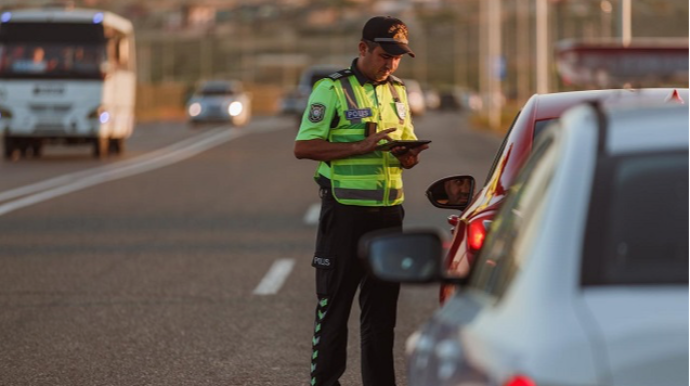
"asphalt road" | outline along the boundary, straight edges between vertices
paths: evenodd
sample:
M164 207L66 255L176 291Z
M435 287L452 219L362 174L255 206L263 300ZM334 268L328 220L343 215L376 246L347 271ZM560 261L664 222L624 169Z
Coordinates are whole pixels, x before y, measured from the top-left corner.
M181 123L141 124L128 142L126 156L104 160L91 159L89 148L48 147L43 158L0 163L0 385L89 385L308 385L315 300L311 261L316 227L303 221L310 207L318 201L316 186L311 179L317 163L293 158L292 151L295 132L293 118L257 117L242 130L216 126L193 131ZM449 174L472 174L482 183L501 138L469 129L464 115L439 112L416 119L418 137L434 141L419 166L405 173L407 228L434 227L447 232L446 217L454 212L433 208L422 194L430 182ZM437 289L433 287L404 287L400 300L396 347L398 383L405 386L404 340L437 308ZM351 316L350 359L342 385L359 385L358 314L356 302ZM284 276L265 277L282 265Z

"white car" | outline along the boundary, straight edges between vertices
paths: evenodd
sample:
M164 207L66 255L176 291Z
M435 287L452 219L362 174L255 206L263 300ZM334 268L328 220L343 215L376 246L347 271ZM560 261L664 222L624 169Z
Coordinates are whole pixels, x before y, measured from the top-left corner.
M203 123L229 123L235 126L243 126L247 124L251 117L251 99L249 94L243 88L243 84L239 81L214 80L202 83L196 90L190 99L187 105L187 112L189 123L193 125L197 125Z
M688 385L688 258L688 106L674 105L669 107L579 105L562 116L561 122L545 130L511 190L468 277L451 279L444 274L442 241L436 232L426 231L378 236L362 240L362 250L374 275L389 281L455 283L460 288L423 328L408 339L408 386L556 386L671 386Z

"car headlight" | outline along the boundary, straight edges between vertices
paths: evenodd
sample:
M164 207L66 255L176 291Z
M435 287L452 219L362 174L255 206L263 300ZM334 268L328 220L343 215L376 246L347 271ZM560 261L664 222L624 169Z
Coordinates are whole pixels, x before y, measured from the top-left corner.
M196 102L194 103L192 103L188 108L188 112L191 117L195 117L199 115L201 113L202 109L202 107L200 103Z
M12 118L13 115L12 114L10 110L5 108L0 107L0 118Z
M238 101L233 101L228 107L228 112L232 117L237 116L242 113L243 109L243 107L242 103Z

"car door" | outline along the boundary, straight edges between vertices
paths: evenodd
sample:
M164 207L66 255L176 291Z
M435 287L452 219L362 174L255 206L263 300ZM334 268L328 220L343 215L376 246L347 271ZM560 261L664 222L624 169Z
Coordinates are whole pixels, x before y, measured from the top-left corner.
M410 385L452 384L489 379L503 381L499 374L510 372L515 354L507 345L495 344L496 338L485 334L501 335L515 328L515 321L501 320L493 315L520 268L528 259L523 253L534 239L529 234L524 238L521 231L528 229L538 229L542 224L544 209L547 204L557 154L553 137L547 137L536 149L508 196L507 200L492 229L486 247L479 253L477 261L470 274L470 284L452 296L425 327L417 339L417 347L410 360ZM490 322L493 327L487 329L483 325ZM447 353L458 353L457 357L449 357ZM461 362L453 364L452 359Z

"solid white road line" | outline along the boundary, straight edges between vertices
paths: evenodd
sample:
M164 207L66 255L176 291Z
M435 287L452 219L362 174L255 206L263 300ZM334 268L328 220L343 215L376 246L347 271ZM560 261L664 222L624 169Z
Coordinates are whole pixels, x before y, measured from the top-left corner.
M275 261L265 276L253 292L256 295L275 295L280 289L291 272L295 264L295 259L280 259Z
M186 159L243 135L243 132L236 130L224 130L204 137L196 142L181 148L168 152L156 152L156 156L148 157L139 163L125 162L121 165L110 166L82 176L77 173L67 180L60 180L63 184L51 189L0 205L0 216L25 207L98 184L139 174L166 166ZM38 183L31 189L36 189L43 183ZM49 182L44 181L43 189ZM173 145L168 150L179 146ZM53 180L59 180L59 177Z
M303 220L304 224L309 225L316 225L318 222L320 214L321 204L319 203L313 203L309 208L305 214Z
M215 129L216 130L187 139L166 147L131 159L89 169L56 177L32 184L2 192L0 192L0 202L5 201L33 193L70 183L89 176L116 169L148 160L179 149L199 141L204 138L216 135L221 130Z
M115 170L119 171L122 168L131 165L145 162L151 159L163 156L180 149L184 150L189 146L210 138L214 140L220 134L221 137L232 131L234 137L218 142L217 145L245 134L256 133L263 133L281 130L280 126L270 125L266 127L255 127L250 130L233 128L229 130L227 126L220 126L203 133L168 146L131 159L56 177L43 181L21 187L2 192L0 192L0 202L7 201L19 197L75 182L84 178ZM100 182L106 182L106 180Z

